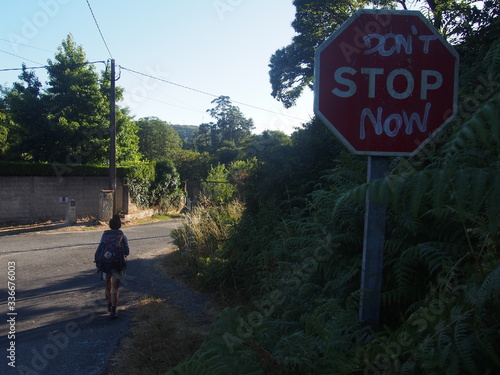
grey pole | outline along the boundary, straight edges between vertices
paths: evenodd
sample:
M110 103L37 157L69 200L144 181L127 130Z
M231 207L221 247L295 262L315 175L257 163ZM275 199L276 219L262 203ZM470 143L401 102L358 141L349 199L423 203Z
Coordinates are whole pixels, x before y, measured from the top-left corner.
M361 289L361 296L359 314L359 320L366 323L371 326L377 327L379 323L382 279L383 259L385 236L386 212L386 201L384 197L383 202L375 201L367 190L366 202L362 266ZM384 156L369 156L367 178L368 182L384 177L388 171L389 165L389 158Z
M110 188L113 192L113 214L117 214L117 205L116 176L116 108L115 104L116 100L115 93L115 60L111 58L111 78L110 101L110 172L109 170L110 178Z

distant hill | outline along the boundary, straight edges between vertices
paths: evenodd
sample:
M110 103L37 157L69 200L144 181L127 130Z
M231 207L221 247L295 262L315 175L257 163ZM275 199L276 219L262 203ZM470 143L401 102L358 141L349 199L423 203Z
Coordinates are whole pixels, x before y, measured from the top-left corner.
M196 133L198 132L199 126L193 125L171 125L175 131L179 134L180 138L183 140L184 144L189 144Z

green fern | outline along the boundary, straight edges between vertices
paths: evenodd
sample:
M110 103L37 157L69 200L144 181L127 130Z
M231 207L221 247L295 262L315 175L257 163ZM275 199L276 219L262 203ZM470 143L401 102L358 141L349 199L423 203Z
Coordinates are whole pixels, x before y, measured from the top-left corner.
M484 57L483 62L483 66L486 68L487 72L493 75L498 74L500 73L500 43L498 40L489 50Z
M465 122L460 130L453 135L443 148L443 154L448 164L453 164L458 153L462 152L468 148L489 150L493 158L498 158L500 151L500 93L498 93L482 105L473 114L469 120ZM482 162L476 159L475 163Z

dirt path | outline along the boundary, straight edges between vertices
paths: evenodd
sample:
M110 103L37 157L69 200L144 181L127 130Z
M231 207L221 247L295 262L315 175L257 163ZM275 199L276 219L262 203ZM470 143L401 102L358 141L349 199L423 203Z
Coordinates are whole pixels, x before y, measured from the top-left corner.
M109 362L109 366L102 375L115 375L127 373L156 374L163 374L170 369L194 353L202 343L205 335L220 309L208 296L198 292L183 283L183 278L175 264L176 256L172 247L166 253L162 251L151 255L150 261L142 261L143 268L141 270L155 276L149 279L147 288L142 290L142 299L132 307L133 314L128 335L120 342L120 347Z

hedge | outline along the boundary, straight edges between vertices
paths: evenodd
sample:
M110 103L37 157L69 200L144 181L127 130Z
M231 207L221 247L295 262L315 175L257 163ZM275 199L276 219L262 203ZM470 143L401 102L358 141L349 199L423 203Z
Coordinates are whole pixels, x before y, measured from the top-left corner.
M109 166L77 165L66 165L58 163L38 163L16 162L0 162L0 176L27 176L70 177L86 177L90 176L95 177L104 177L109 176ZM126 167L117 167L117 176L122 177L127 177L134 166L128 166Z

